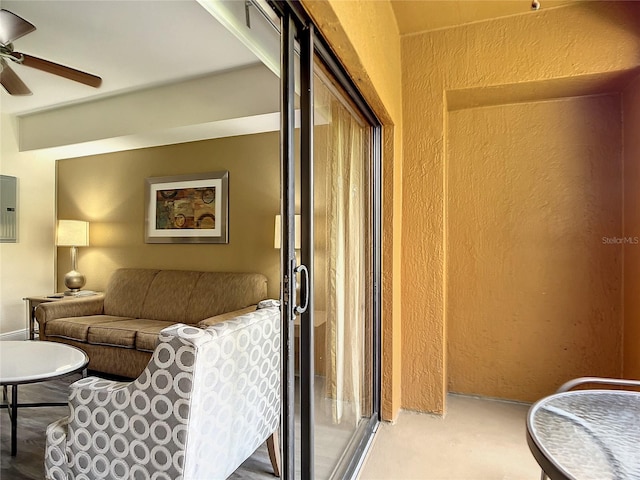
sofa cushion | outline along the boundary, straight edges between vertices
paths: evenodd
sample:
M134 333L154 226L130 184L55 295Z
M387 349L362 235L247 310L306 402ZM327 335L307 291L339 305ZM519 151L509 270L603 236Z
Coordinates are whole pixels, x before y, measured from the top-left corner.
M267 280L264 275L255 273L203 272L191 294L188 309L188 318L185 323L194 324L204 319L232 311L238 310L257 303L267 297Z
M152 282L143 303L139 318L169 321L175 323L194 323L188 321L187 314L187 309L190 302L191 296L198 281L203 272L189 271L164 270L157 273ZM209 285L210 290L213 286ZM203 317L196 320L202 320Z
M137 331L136 336L136 349L140 351L153 352L157 345L160 331L169 326L172 325L170 322L154 321L158 325L145 327L145 329Z
M152 281L160 270L148 269L118 269L112 275L105 291L104 304L104 313L108 315L136 318L140 317L143 304Z
M160 331L174 324L174 322L170 322L159 320L141 319L137 319L133 321L123 322L123 325L118 324L118 328L131 328L136 330L135 347L138 350L142 351L153 352L156 348Z
M65 338L82 342L87 342L89 328L93 325L97 324L106 325L123 320L130 320L126 318L108 315L91 315L88 316L64 318L60 318L48 321L44 325L46 336Z
M153 351L156 345L159 332L163 329L175 323L149 319L125 319L120 321L101 324L95 324L90 326L88 334L88 343L92 344L116 346L147 351Z

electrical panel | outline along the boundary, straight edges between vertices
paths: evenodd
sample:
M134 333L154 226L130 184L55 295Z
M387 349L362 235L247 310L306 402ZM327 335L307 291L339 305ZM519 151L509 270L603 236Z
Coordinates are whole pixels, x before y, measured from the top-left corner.
M17 239L17 178L12 176L0 175L0 242L5 243L16 243Z

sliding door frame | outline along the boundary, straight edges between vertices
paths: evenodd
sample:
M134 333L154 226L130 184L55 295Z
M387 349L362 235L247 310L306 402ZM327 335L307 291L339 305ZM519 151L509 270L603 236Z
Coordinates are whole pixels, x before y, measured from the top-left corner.
M300 359L301 435L301 478L305 480L315 479L314 458L314 424L315 401L314 388L315 383L314 322L314 255L314 179L313 175L314 167L313 147L314 143L313 74L314 30L313 25L307 25L301 33L299 40L300 48L300 105L301 109L300 168L301 237L302 249L301 263L307 267L306 285L302 285L307 298L301 298L301 302L306 308L301 314L299 355Z
M282 463L281 468L281 480L295 480L295 362L294 325L296 302L295 271L297 267L295 253L295 139L294 135L295 129L295 23L289 15L282 15L281 20L281 122L280 137L282 198L281 203L281 227L283 232L281 242L281 292L282 318L281 329L283 354L282 359L281 388L282 411L281 428Z
M381 124L348 74L299 2L291 0L268 0L269 5L278 13L281 21L281 184L283 189L281 210L283 235L281 252L282 292L282 331L284 352L282 370L282 460L281 479L295 480L295 384L294 317L302 314L300 335L301 379L301 438L301 479L314 480L314 404L313 379L314 375L313 334L313 147L313 78L314 56L322 62L357 108L370 127L371 139L371 174L369 178L372 212L370 230L372 234L372 346L372 410L370 419L361 430L359 439L352 444L334 474L334 478L351 479L358 470L380 421L381 389L381 130ZM295 137L295 42L297 38L300 48L300 99L301 121L300 142L302 230L303 257L301 261L308 271L300 299L296 299L296 274L299 270L295 255ZM303 310L298 303L305 305Z

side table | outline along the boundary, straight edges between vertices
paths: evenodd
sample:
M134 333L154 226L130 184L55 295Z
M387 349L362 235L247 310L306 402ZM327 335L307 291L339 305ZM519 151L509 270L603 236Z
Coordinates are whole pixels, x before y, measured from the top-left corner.
M88 297L92 298L96 295L104 295L100 292L92 292L94 293L71 296L67 296L62 293L42 296L33 296L22 298L26 303L26 313L27 321L28 339L33 340L38 337L39 333L35 316L35 310L37 306L43 303L59 301L70 301Z

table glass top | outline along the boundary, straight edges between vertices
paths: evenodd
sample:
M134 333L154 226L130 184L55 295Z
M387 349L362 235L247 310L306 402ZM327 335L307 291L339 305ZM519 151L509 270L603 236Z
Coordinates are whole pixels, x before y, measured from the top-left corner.
M528 428L530 434L544 455L558 467L569 478L607 480L640 479L640 393L625 391L584 390L557 394L542 400L532 407L528 417Z
M80 370L88 363L88 358L82 350L65 344L43 341L1 341L0 346L0 380L1 384L26 383L57 377Z

